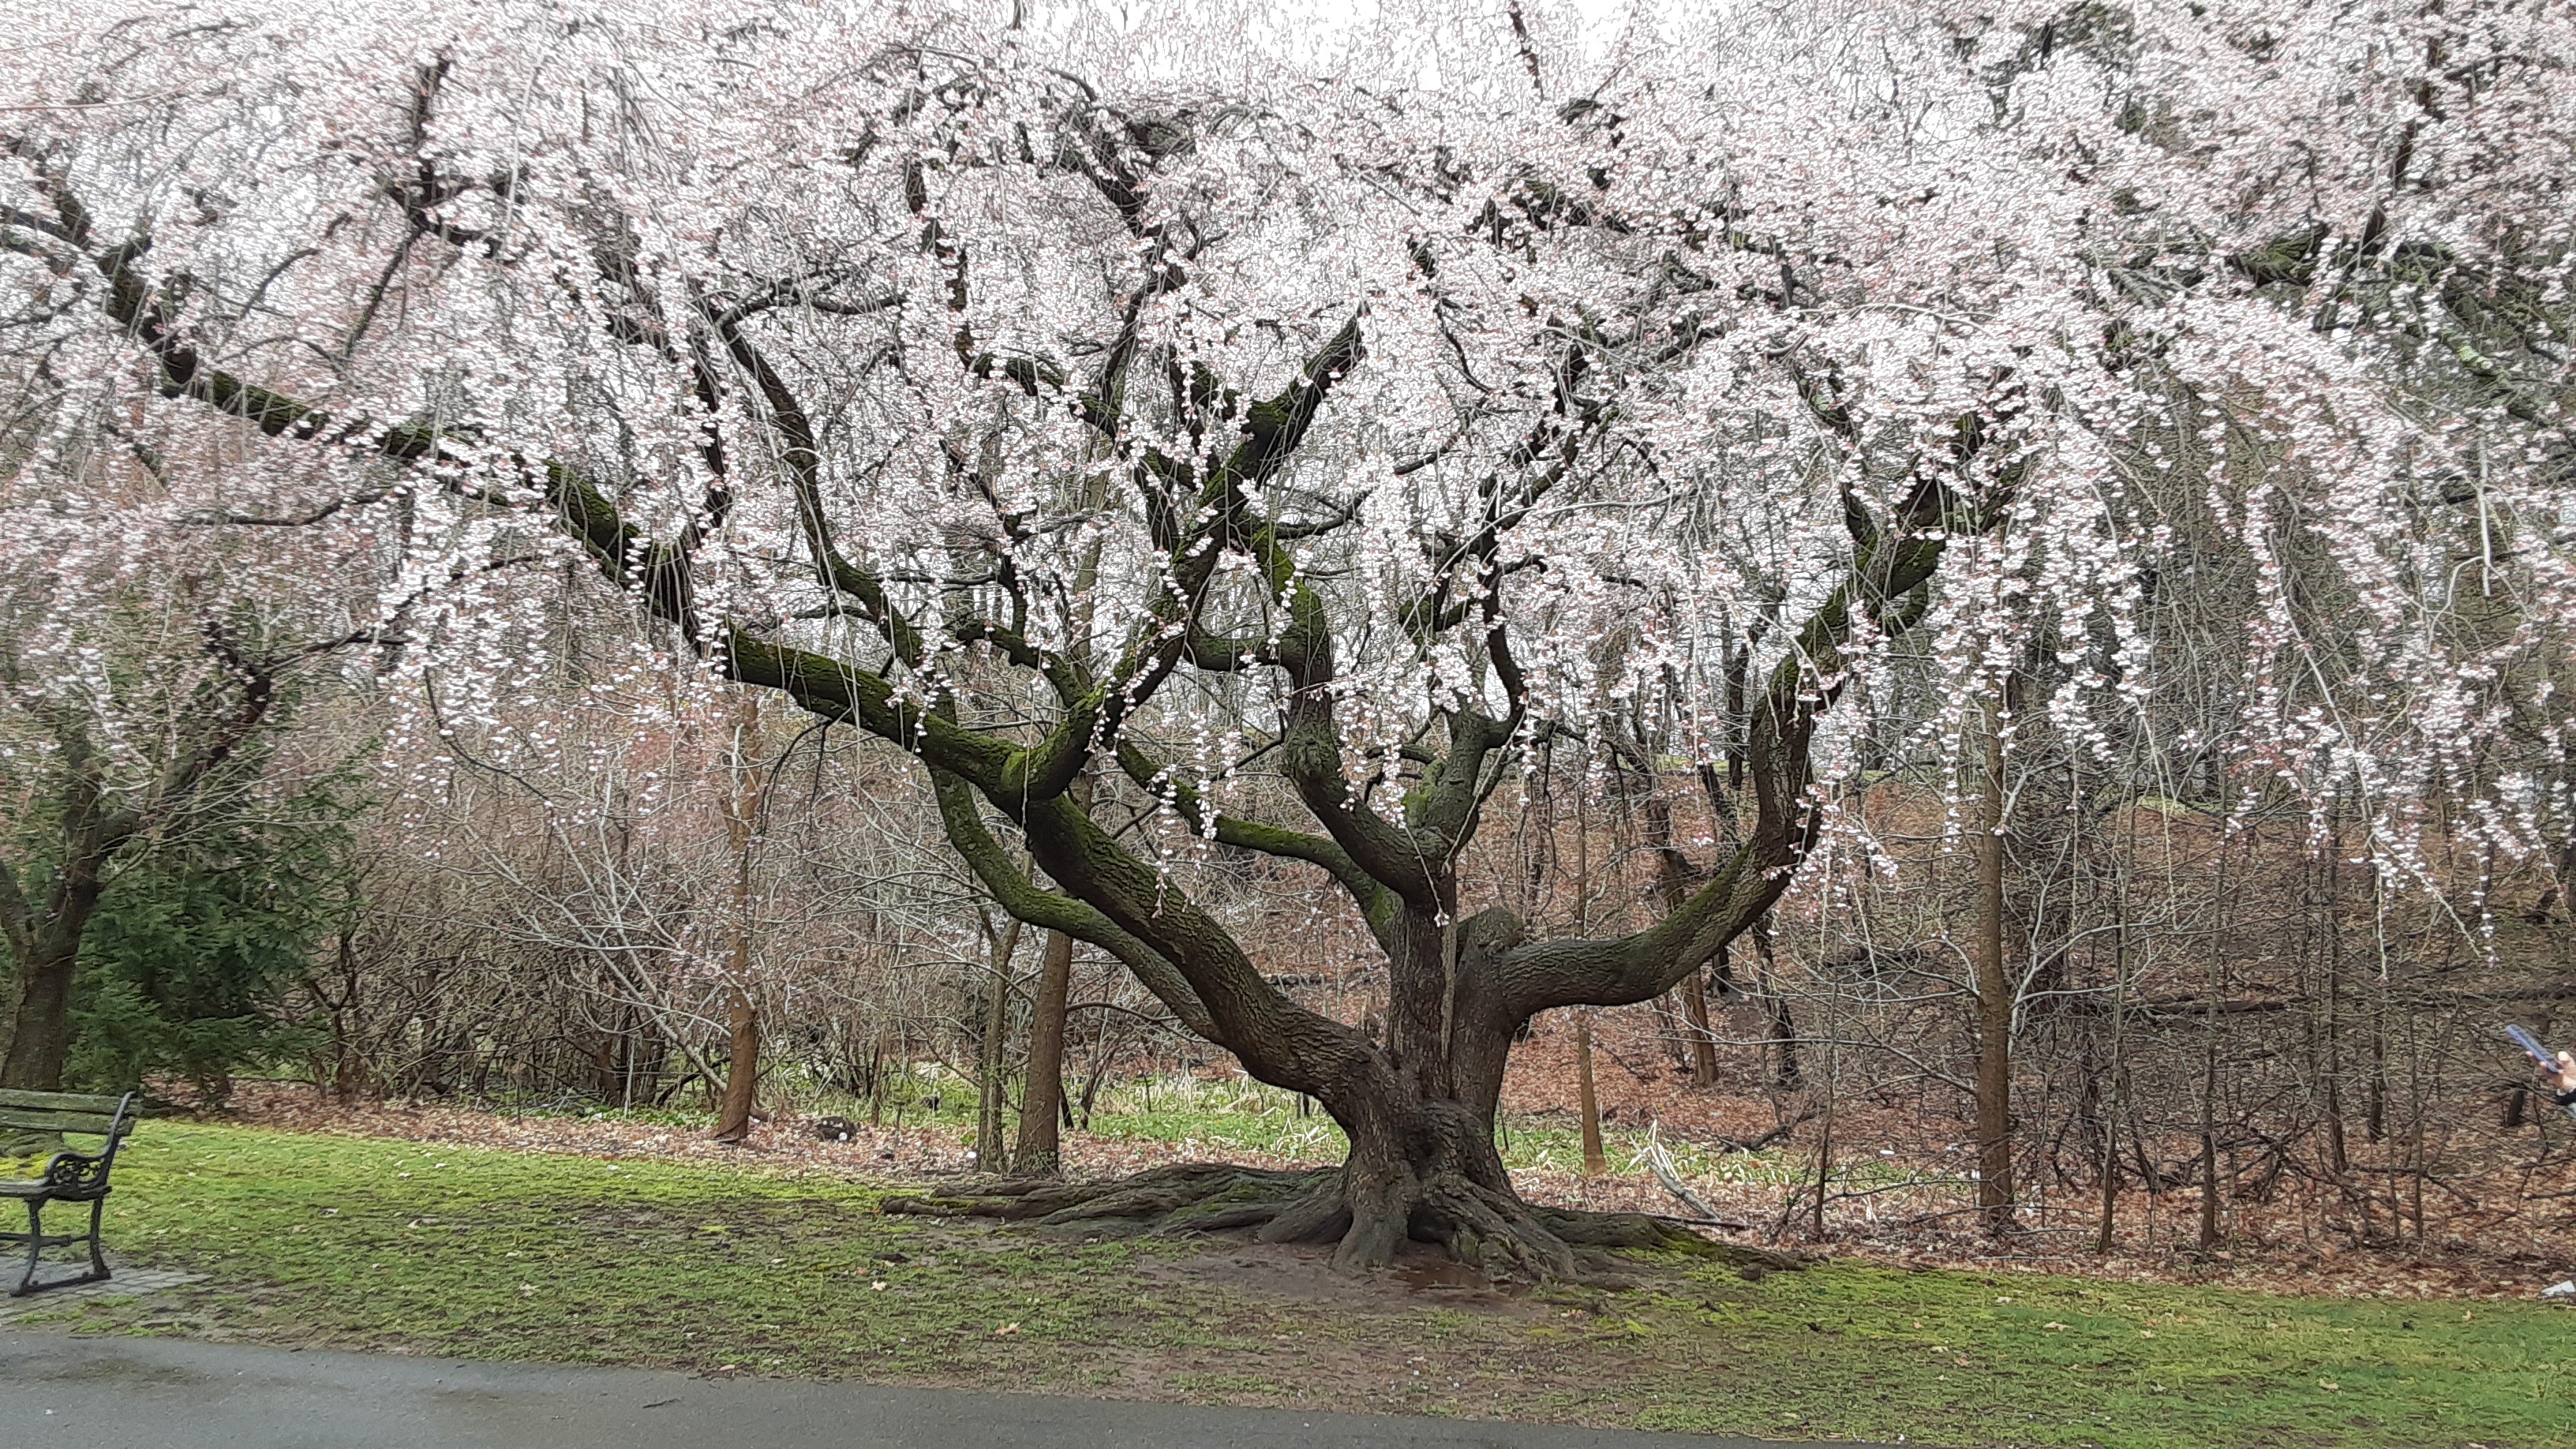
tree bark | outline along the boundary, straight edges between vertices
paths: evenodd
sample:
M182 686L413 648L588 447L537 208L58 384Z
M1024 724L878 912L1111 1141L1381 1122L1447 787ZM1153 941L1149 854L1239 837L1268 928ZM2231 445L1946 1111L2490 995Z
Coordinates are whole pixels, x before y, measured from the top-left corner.
M1694 1085L1714 1086L1718 1078L1718 1062L1704 981L1696 971L1680 986L1683 1018L1690 1037L1690 1055Z
M2219 1059L2219 1014L2216 1008L2225 995L2228 907L2231 902L2228 839L2223 831L2217 838L2217 857L2214 868L2214 921L2209 944L2208 1009L2203 1016L2204 1050L2200 1086L2198 1251L2204 1256L2216 1250L2223 1236L2215 1129ZM2222 774L2216 813L2221 821L2227 818L2225 778Z
M732 893L728 969L731 999L728 1064L713 1138L733 1144L747 1141L755 1109L760 1060L761 1034L751 975L754 923L752 918L753 870L759 820L766 803L768 773L748 761L760 715L757 694L744 693L732 737L729 787L721 805L737 869Z
M729 1052L725 1081L720 1100L717 1126L711 1135L720 1142L739 1143L748 1138L755 1109L761 1045L760 1019L751 998L738 988L734 993L729 1018Z
M1046 1177L1060 1174L1060 1120L1064 1109L1063 1056L1073 954L1072 937L1052 930L1046 934L1040 977L1032 1014L1027 1075L1024 1087L1014 1175L1026 1177Z
M132 826L116 826L99 818L95 786L85 779L73 791L65 812L65 852L40 915L29 921L13 876L6 882L6 905L19 974L19 994L6 1057L0 1059L0 1087L53 1092L62 1089L68 1056L73 979L84 934L104 893L106 862L132 835Z
M1990 702L1985 715L1983 809L1978 851L1979 883L1975 966L1978 1007L1977 1113L1980 1169L1978 1202L1989 1230L2002 1232L2013 1225L2011 1086L2012 993L2005 967L2003 941L2003 869L2004 863L2003 750L1999 707Z
M20 963L20 993L5 1065L0 1067L0 1086L25 1090L60 1091L68 1055L69 1010L78 943L76 934L67 944L50 945Z
M1603 1176L1608 1170L1596 1089L1589 1010L1583 1010L1576 1015L1576 1054L1578 1103L1584 1175Z
M1061 1172L1060 1129L1067 1116L1063 1079L1063 1064L1074 947L1073 937L1060 930L1049 930L1044 938L1038 985L1032 1005L1029 1051L1016 1156L1011 1166L1015 1176L1052 1178ZM1077 807L1088 812L1093 796L1093 776L1087 772L1076 777L1066 793ZM1087 556L1083 577L1096 577L1098 545L1094 545Z
M1658 891L1667 914L1681 909L1690 896L1691 866L1676 842L1670 805L1662 795L1651 752L1616 731L1608 731L1617 758L1625 757L1642 779L1642 816L1647 845L1656 853ZM1712 1086L1717 1082L1718 1064L1704 980L1696 969L1685 976L1678 987L1688 1044L1689 1063L1696 1086ZM1733 833L1717 793L1713 775L1703 777L1710 791L1713 832L1723 841Z
M976 1151L978 1170L999 1174L1007 1164L1004 1118L1006 1107L1007 1043L1012 962L1023 927L1019 920L1009 919L996 942L978 1053L979 1090Z
M1755 988L1769 1015L1776 1054L1775 1082L1781 1089L1795 1090L1804 1082L1797 1025L1789 999L1775 984L1779 981L1773 931L1768 914L1756 918L1747 930L1758 964Z

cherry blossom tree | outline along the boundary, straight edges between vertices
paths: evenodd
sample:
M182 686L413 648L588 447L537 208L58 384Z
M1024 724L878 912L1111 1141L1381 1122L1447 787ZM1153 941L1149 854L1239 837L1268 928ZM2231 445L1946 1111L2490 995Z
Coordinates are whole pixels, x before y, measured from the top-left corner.
M2225 524L2271 563L2245 671L2270 725L2245 769L2319 796L2357 779L2381 805L2373 849L2402 860L2425 798L2456 799L2502 847L2535 850L2564 817L2563 786L2476 752L2503 728L2563 729L2544 681L2564 605L2570 28L2562 15L2496 3L2421 13L2291 4L1645 6L1593 28L1543 6L1400 4L1318 31L1288 9L765 5L427 8L350 0L327 6L89 13L27 25L0 204L21 390L11 486L27 507L69 506L130 470L102 429L226 461L168 484L168 509L368 540L389 602L427 593L403 658L465 716L511 699L567 564L622 592L667 655L866 732L925 766L953 849L1015 918L1102 949L1258 1078L1320 1100L1351 1139L1345 1166L1300 1178L1209 1169L949 1205L1008 1214L1154 1215L1335 1243L1338 1264L1378 1265L1410 1236L1498 1269L1573 1276L1589 1248L1674 1241L1674 1229L1523 1204L1493 1148L1493 1108L1514 1031L1543 1010L1650 1000L1701 968L1772 905L1822 839L1867 839L1836 805L1883 721L1957 741L2033 649L2065 670L2043 707L2069 738L2099 748L2147 715L2159 642L2139 625L2158 536L2135 480L2177 466L2231 478ZM1611 938L1534 937L1513 910L1463 893L1461 865L1537 743L1604 750L1605 719L1647 715L1676 754L1739 761L1741 831L1652 927ZM1389 972L1380 1032L1300 1007L1189 887L1193 862L1225 850L1292 861L1372 936ZM2460 516L2424 510L2472 489L2480 579L2515 605L2462 632L2444 574ZM2306 632L2300 592L2326 579L2351 600L2346 640Z

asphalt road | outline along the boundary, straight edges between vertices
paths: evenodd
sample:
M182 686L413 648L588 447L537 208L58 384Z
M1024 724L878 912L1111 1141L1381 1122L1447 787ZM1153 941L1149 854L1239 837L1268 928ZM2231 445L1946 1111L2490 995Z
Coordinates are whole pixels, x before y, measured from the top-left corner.
M1397 1417L1178 1406L996 1393L754 1379L715 1380L654 1371L479 1363L390 1355L295 1350L157 1338L81 1338L41 1332L0 1332L0 1439L32 1449L557 1449L1115 1449L1281 1449L1323 1445L1375 1449L1754 1449L1749 1441Z

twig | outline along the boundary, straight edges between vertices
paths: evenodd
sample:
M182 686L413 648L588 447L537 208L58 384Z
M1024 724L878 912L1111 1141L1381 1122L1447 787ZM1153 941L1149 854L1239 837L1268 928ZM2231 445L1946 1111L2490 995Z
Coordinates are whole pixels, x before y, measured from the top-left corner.
M1669 1152L1660 1141L1659 1123L1650 1122L1648 1134L1636 1153L1637 1160L1646 1165L1667 1191L1699 1215L1701 1220L1717 1225L1740 1228L1744 1225L1724 1223L1716 1210L1690 1190L1680 1177L1673 1164Z

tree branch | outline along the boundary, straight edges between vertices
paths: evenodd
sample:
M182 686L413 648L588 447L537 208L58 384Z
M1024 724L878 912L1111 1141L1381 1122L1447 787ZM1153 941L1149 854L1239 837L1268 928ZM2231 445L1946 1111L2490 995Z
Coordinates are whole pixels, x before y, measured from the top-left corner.
M1015 869L981 819L971 787L958 775L933 767L930 772L945 831L951 843L1006 912L1029 925L1059 932L1102 948L1120 961L1192 1031L1209 1040L1216 1040L1216 1025L1184 976L1157 951L1084 902L1036 887Z

